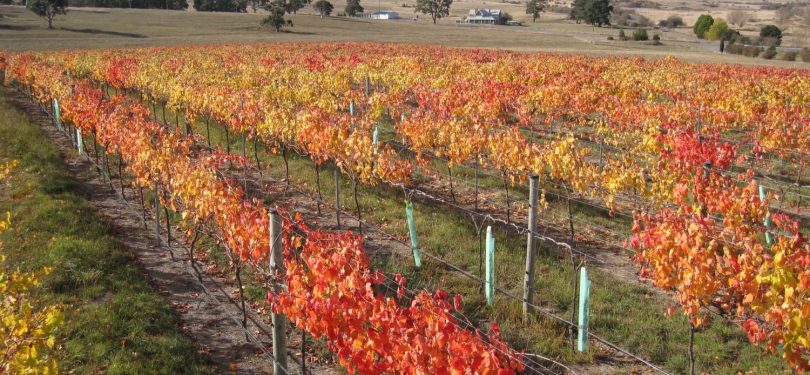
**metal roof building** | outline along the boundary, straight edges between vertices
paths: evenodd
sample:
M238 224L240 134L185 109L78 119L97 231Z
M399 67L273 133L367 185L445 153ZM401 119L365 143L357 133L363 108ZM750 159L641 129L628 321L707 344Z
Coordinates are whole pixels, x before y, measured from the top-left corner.
M398 13L393 11L379 11L377 12L370 13L366 14L363 14L362 17L366 18L383 20L398 19L400 18Z
M486 9L482 8L480 9L470 9L468 15L465 19L465 23L476 24L487 24L500 25L505 23L505 17L503 12L499 9Z

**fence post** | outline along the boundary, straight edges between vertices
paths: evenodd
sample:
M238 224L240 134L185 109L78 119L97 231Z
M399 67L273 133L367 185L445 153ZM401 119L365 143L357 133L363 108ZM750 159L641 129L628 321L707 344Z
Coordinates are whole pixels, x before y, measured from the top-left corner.
M281 293L283 289L283 284L286 274L283 255L282 232L282 225L280 216L275 209L270 209L269 213L270 229L270 263L271 271L275 278L273 285L273 289L276 294ZM287 321L285 316L281 314L273 313L271 317L273 329L272 335L273 343L274 369L273 374L289 374L287 366L287 345L286 341Z
M485 283L485 296L487 301L487 305L492 305L494 302L495 280L495 268L494 270L495 262L494 256L495 248L495 240L492 231L492 227L488 225L486 236L486 251L485 272L486 276Z
M58 99L54 98L53 103L54 119L58 130L63 131L64 131L61 120L61 115L59 103Z
M335 188L335 203L336 215L337 227L340 228L341 226L340 203L340 179L339 177L340 173L338 168L336 164L334 172Z
M411 245L413 253L415 265L417 268L421 267L421 257L415 225L413 209L412 203L410 200L406 200L406 212L408 228L409 229Z
M77 127L76 128L77 148L80 155L85 155L85 153L83 139L81 131L81 128Z
M589 314L589 298L591 282L588 278L586 267L580 267L579 300L578 331L578 338L577 349L579 352L583 352L587 350L587 346Z
M764 224L766 228L765 237L767 245L771 245L772 241L771 234L767 230L770 226L770 216L769 212L768 212L765 219ZM761 184L758 186L759 190L759 196L760 200L764 201L766 197L765 187Z
M539 177L536 173L530 176L529 203L529 211L527 227L529 232L527 236L526 263L524 280L523 313L524 320L528 319L530 308L532 303L534 275L535 261L535 256L537 244L535 236L537 224L538 196L538 185Z

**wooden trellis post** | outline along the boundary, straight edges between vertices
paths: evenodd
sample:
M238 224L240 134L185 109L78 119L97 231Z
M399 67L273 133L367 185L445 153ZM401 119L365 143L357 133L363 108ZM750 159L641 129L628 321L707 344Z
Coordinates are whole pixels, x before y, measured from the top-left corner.
M528 319L530 308L532 302L534 277L535 257L537 242L535 237L537 225L538 199L538 187L539 177L536 173L530 176L529 207L529 214L527 226L529 232L527 236L526 263L524 281L523 312L524 319Z
M341 227L340 202L340 173L337 164L334 171L335 189L335 201L336 217L337 227L339 228Z
M286 272L283 255L282 232L282 225L280 216L275 209L271 209L269 213L270 229L270 263L271 271L275 278L272 287L275 293L281 293L283 289L283 281L285 280ZM273 329L272 335L273 343L274 369L273 374L288 374L287 359L287 344L286 340L287 322L285 315L273 313L271 318Z
M365 79L365 93L366 97L370 96L371 88L371 81L369 76L366 76Z
M154 201L155 205L155 233L156 239L160 244L160 211L159 192L158 185L156 184L154 185L155 199Z

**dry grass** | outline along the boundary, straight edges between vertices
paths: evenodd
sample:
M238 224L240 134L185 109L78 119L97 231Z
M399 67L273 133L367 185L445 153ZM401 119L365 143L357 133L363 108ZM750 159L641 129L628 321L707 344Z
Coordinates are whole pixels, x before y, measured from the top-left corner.
M295 26L286 32L278 33L258 27L262 14L204 13L189 11L72 8L67 15L55 19L55 30L46 30L44 21L22 7L0 5L0 49L13 50L30 50L117 47L134 47L163 45L290 41L356 41L401 42L424 44L441 44L453 47L500 48L517 50L628 56L659 58L672 55L685 60L707 62L724 62L781 66L806 67L803 63L765 60L715 54L715 44L699 43L685 36L692 28L672 31L662 31L664 46L654 46L631 42L608 41L607 36L619 33L616 29L591 27L563 20L563 15L555 13L543 14L540 22L522 27L495 26L489 27L456 25L451 17L434 26L423 15L417 23L407 19L392 21L377 21L336 17L319 18L306 9L291 17ZM454 14L464 13L471 7L502 7L517 16L522 5L502 3L464 1L454 4ZM382 10L394 8L406 19L413 11L408 8L396 8L394 1L380 2ZM365 5L371 10L377 10L372 2ZM336 9L342 9L342 3L336 1Z

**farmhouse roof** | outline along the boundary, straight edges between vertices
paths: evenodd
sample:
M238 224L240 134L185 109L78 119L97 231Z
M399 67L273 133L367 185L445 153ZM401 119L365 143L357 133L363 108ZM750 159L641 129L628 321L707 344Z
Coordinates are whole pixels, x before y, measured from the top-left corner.
M478 9L470 9L468 13L468 17L496 18L501 16L502 12L500 9L492 9L480 8Z

